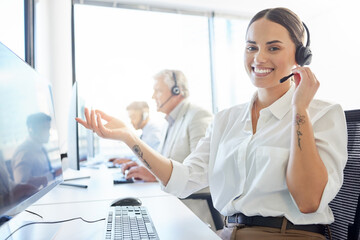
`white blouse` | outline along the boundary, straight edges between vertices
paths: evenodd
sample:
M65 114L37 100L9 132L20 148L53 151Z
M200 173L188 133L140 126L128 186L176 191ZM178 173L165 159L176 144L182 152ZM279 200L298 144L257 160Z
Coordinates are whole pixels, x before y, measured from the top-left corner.
M233 107L218 113L207 130L207 134L198 144L196 150L185 159L183 164L172 160L173 170L167 186L161 186L164 190L179 197L185 197L209 185L215 208L226 216L240 212L248 216L258 215L265 216L284 216L294 224L328 224L334 221L332 212L328 205L338 192L343 182L343 172L347 159L347 130L344 112L340 105L313 99L308 109L309 114L313 127L316 144L321 158L328 170L328 182L324 190L320 205L316 213L304 214L300 212L286 185L286 169L289 158L291 133L293 123L292 105L291 103L295 88L293 83L288 92L270 106L261 110L256 133L252 134L251 110L256 94L251 102Z

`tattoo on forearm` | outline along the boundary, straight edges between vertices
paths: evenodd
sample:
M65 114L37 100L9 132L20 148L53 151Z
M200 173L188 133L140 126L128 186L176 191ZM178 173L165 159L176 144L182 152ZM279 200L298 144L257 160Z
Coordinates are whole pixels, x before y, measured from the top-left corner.
M143 157L143 152L141 150L139 145L134 145L132 149L137 156L144 161L144 162L149 169L151 169L150 165L149 164Z
M303 115L301 115L297 113L296 116L295 124L297 125L297 136L298 148L299 146L300 150L302 150L301 145L301 140L302 132L300 131L301 125L305 123L305 116Z

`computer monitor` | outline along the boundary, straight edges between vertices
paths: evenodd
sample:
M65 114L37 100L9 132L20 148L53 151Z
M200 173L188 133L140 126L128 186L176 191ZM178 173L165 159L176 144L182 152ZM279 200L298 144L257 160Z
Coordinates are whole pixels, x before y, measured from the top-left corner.
M94 134L92 131L80 126L75 120L75 116L84 119L84 115L85 101L79 92L78 86L78 82L73 83L71 98L69 109L68 128L68 150L67 154L68 158L68 164L69 168L76 170L80 170L80 163L94 157Z
M40 78L36 71L0 42L0 162L0 216L1 220L8 219L24 210L30 205L39 199L62 181L62 170L59 147L58 134L56 126L51 87L48 82Z

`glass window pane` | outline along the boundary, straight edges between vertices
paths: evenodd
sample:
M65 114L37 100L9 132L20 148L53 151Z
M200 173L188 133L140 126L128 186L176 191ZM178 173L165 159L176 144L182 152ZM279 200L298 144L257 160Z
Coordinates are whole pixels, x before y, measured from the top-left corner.
M145 101L149 103L151 111L156 111L155 103L152 99L154 81L152 76L164 69L177 69L183 71L188 78L190 93L190 100L198 105L205 107L210 111L212 110L208 30L208 19L204 16L185 15L170 13L104 7L75 4L75 47L76 79L79 84L79 93L86 100L86 105L103 110L108 113L126 120L127 116L126 107L131 101Z
M252 84L245 70L243 58L245 47L245 38L246 30L249 20L250 19L228 19L220 17L215 17L214 22L214 33L215 37L214 42L214 51L215 83L217 98L217 110L220 111L231 106L249 101L256 89Z
M25 54L24 45L25 40L24 35L24 0L0 0L0 41L4 44L14 52L20 57L24 59Z

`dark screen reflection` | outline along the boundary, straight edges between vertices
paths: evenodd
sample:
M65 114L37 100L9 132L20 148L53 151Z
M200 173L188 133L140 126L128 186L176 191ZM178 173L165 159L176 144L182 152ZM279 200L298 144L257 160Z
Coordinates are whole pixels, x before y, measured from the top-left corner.
M50 83L39 76L36 71L0 42L0 217L16 215L25 209L61 182L62 176L58 134L56 127L52 97L52 92Z
M5 162L2 156L0 158L0 172L1 176L0 181L0 189L2 205L11 204L34 194L34 193L47 186L57 175L61 174L61 167L53 167L46 149L45 146L49 141L51 125L51 117L45 113L39 112L30 115L27 117L26 124L28 132L28 136L26 138L16 149L14 153L13 158Z

